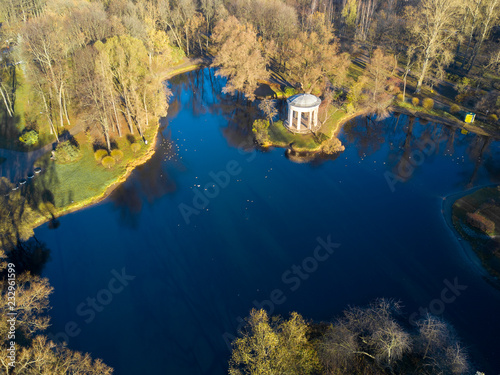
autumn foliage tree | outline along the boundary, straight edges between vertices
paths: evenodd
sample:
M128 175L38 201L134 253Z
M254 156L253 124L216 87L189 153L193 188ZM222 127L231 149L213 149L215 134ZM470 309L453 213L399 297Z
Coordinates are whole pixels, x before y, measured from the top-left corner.
M456 44L457 30L458 22L462 8L460 5L460 0L422 0L418 8L409 6L406 10L406 16L409 30L416 48L415 52L419 60L420 71L417 84L417 93L421 89L424 79L428 78L429 72L433 69L440 73L442 78L443 69L452 61L454 48Z
M226 20L221 20L216 26L213 33L212 38L216 47L217 53L212 66L218 67L217 75L227 76L228 80L224 92L233 94L237 91L242 92L248 99L253 100L255 96L254 92L258 85L258 81L267 79L270 75L266 69L267 62L261 41L257 38L257 34L252 26L248 24L241 24L235 17L231 16Z
M332 31L324 22L324 14L320 13L316 13L313 17L313 21L311 31L301 31L296 38L290 40L285 48L287 74L291 82L298 86L305 92L310 93L317 88L322 93L329 79L340 86L343 84L350 61L347 53L339 54L339 46L334 37Z
M279 318L270 320L265 310L252 310L242 336L233 342L233 351L230 363L229 374L234 375L278 374L301 375L313 374L318 367L319 363L316 353L307 338L308 325L298 313L292 313L289 320L284 320Z
M10 317L7 313L12 311L7 294L9 290L6 254L0 250L0 289L2 295L0 301L0 332L2 339L0 343L0 372L11 375L30 375L41 374L64 375L69 374L110 375L114 371L100 360L93 360L90 355L72 351L66 347L52 342L43 334L49 325L49 318L46 314L49 309L49 296L54 289L48 284L48 279L33 275L28 272L20 272L14 263L10 266L16 274L15 305L14 311L17 312L16 321L15 340L16 344L15 367L11 367L8 349L10 345L9 332L11 324L7 321Z

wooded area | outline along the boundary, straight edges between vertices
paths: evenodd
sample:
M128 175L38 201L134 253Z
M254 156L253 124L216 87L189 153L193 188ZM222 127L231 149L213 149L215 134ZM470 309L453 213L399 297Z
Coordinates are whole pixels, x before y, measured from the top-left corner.
M272 374L306 375L321 374L378 374L466 374L472 369L466 352L450 325L441 319L429 314L414 322L415 326L410 328L405 324L400 303L393 300L379 299L364 307L351 307L345 310L342 316L331 323L316 323L308 322L299 314L292 312L288 320L278 317L269 317L265 310L252 310L239 337L234 342L229 374L233 375Z

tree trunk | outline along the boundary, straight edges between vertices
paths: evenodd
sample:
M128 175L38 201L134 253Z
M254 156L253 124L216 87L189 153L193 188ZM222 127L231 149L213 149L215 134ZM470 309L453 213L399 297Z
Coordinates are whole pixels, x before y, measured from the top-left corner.
M70 122L68 114L66 102L66 98L65 91L63 93L63 99L64 111L66 119L68 123L68 125L71 125Z
M405 72L403 80L404 84L403 91L403 102L405 101L406 93L407 80L407 76L409 72L409 69L406 69Z
M0 86L0 92L3 98L5 106L7 109L7 110L9 117L13 117L13 112L12 114L8 101L7 103L6 95L5 97L3 86ZM8 93L7 94L8 96Z
M430 57L426 56L422 69L422 71L417 84L416 91L418 93L420 92L422 84L428 69Z

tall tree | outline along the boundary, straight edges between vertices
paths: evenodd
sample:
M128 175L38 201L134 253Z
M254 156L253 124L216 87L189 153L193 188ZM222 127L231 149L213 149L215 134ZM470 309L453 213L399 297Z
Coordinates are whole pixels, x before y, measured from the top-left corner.
M324 14L320 13L316 13L313 17L314 23L311 31L300 32L297 38L290 40L286 47L286 65L288 72L289 80L298 86L304 91L308 93L319 87L319 91L323 91L330 77L338 80L341 87L350 62L347 55L339 53L339 46L333 35L331 28L324 21Z
M254 92L258 85L258 81L267 79L269 74L266 68L267 62L261 41L257 39L257 35L253 27L250 24L242 25L235 17L231 16L226 20L221 20L215 28L212 36L217 52L213 65L219 68L216 75L222 75L229 78L224 91L232 94L240 90L245 96L251 100L255 98Z
M462 66L465 70L470 71L484 42L488 37L493 27L494 27L500 16L500 0L466 0L468 27L468 41Z
M389 80L392 76L394 62L394 58L391 54L386 55L382 49L377 48L374 52L367 65L364 73L370 82L370 86L368 89L373 102L380 98L386 92L386 88Z
M302 317L296 313L292 313L289 320L276 319L270 320L265 310L252 310L247 321L247 325L242 333L242 337L236 339L233 343L233 349L229 371L230 375L254 375L258 374L267 375L277 374L304 375L313 374L319 365L317 356L312 346L307 339L308 326Z
M67 44L64 38L63 24L60 16L50 15L39 19L32 20L25 25L22 31L22 35L23 50L25 55L24 60L33 74L41 76L34 79L46 81L46 85L40 85L46 96L50 102L47 106L49 110L54 107L58 110L59 124L62 128L64 124L64 115L69 124L69 120L66 110L66 96L65 94L68 81L68 75L67 58L73 46Z
M413 42L417 47L416 53L419 57L421 69L417 85L417 92L420 91L423 82L427 77L431 68L435 65L438 68L448 65L452 59L457 28L460 19L461 9L459 0L423 0L418 8L407 7L406 17Z

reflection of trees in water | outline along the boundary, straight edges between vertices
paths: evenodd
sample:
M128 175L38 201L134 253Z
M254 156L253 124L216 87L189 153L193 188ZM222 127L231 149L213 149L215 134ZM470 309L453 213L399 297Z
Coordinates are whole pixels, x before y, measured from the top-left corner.
M391 121L388 119L376 121L373 116L361 116L356 118L344 125L344 132L348 145L357 145L358 156L362 157L370 155L379 150L385 141L386 127Z
M50 249L48 249L45 243L41 242L35 237L25 242L19 241L15 247L8 251L8 262L14 263L16 267L16 273L20 274L28 271L32 274L36 275L40 275L46 263L50 257Z
M473 172L463 171L464 181L468 181L467 186L472 187L480 168L483 164L494 182L500 177L500 169L494 161L498 159L498 152L488 151L493 140L487 137L469 134L462 134L460 130L454 127L433 123L403 115L396 115L386 120L378 122L369 117L359 117L345 125L344 132L347 145L356 145L358 154L362 158L378 151L385 141L389 151L387 159L387 163L395 177L401 181L407 181L412 177L414 169L419 167L437 155L443 155L453 157L457 150L463 150L474 164Z
M475 136L473 140L470 144L466 151L469 157L474 163L474 168L471 176L466 187L470 189L473 185L475 179L476 179L479 168L483 162L483 153L487 150L489 146L493 139L489 137L479 136Z
M492 181L496 182L500 181L500 163L498 162L500 159L500 148L498 145L499 141L495 142L495 147L491 146L485 152L483 157L484 161L484 165Z
M183 168L177 159L176 146L170 136L164 136L165 128L159 130L158 138L158 142L155 153L149 161L143 165L136 168L133 173L133 177L129 179L114 190L109 199L114 203L116 209L120 211L120 216L124 223L133 227L137 224L138 217L142 209L142 204L146 201L151 204L157 199L161 198L166 194L174 192L177 187L175 182L168 171L168 168L174 165L178 168Z
M222 77L215 77L213 68L205 68L182 75L182 78L175 77L171 81L175 86L171 88L175 97L179 98L182 93L190 93L191 97L183 106L190 110L196 116L209 113L215 116L223 117L227 121L227 125L222 129L222 133L227 140L228 144L234 147L249 149L254 147L252 128L253 121L260 116L260 112L258 108L258 101L252 102L246 100L243 96L238 94L235 96L223 93L222 91L226 83L226 79Z

